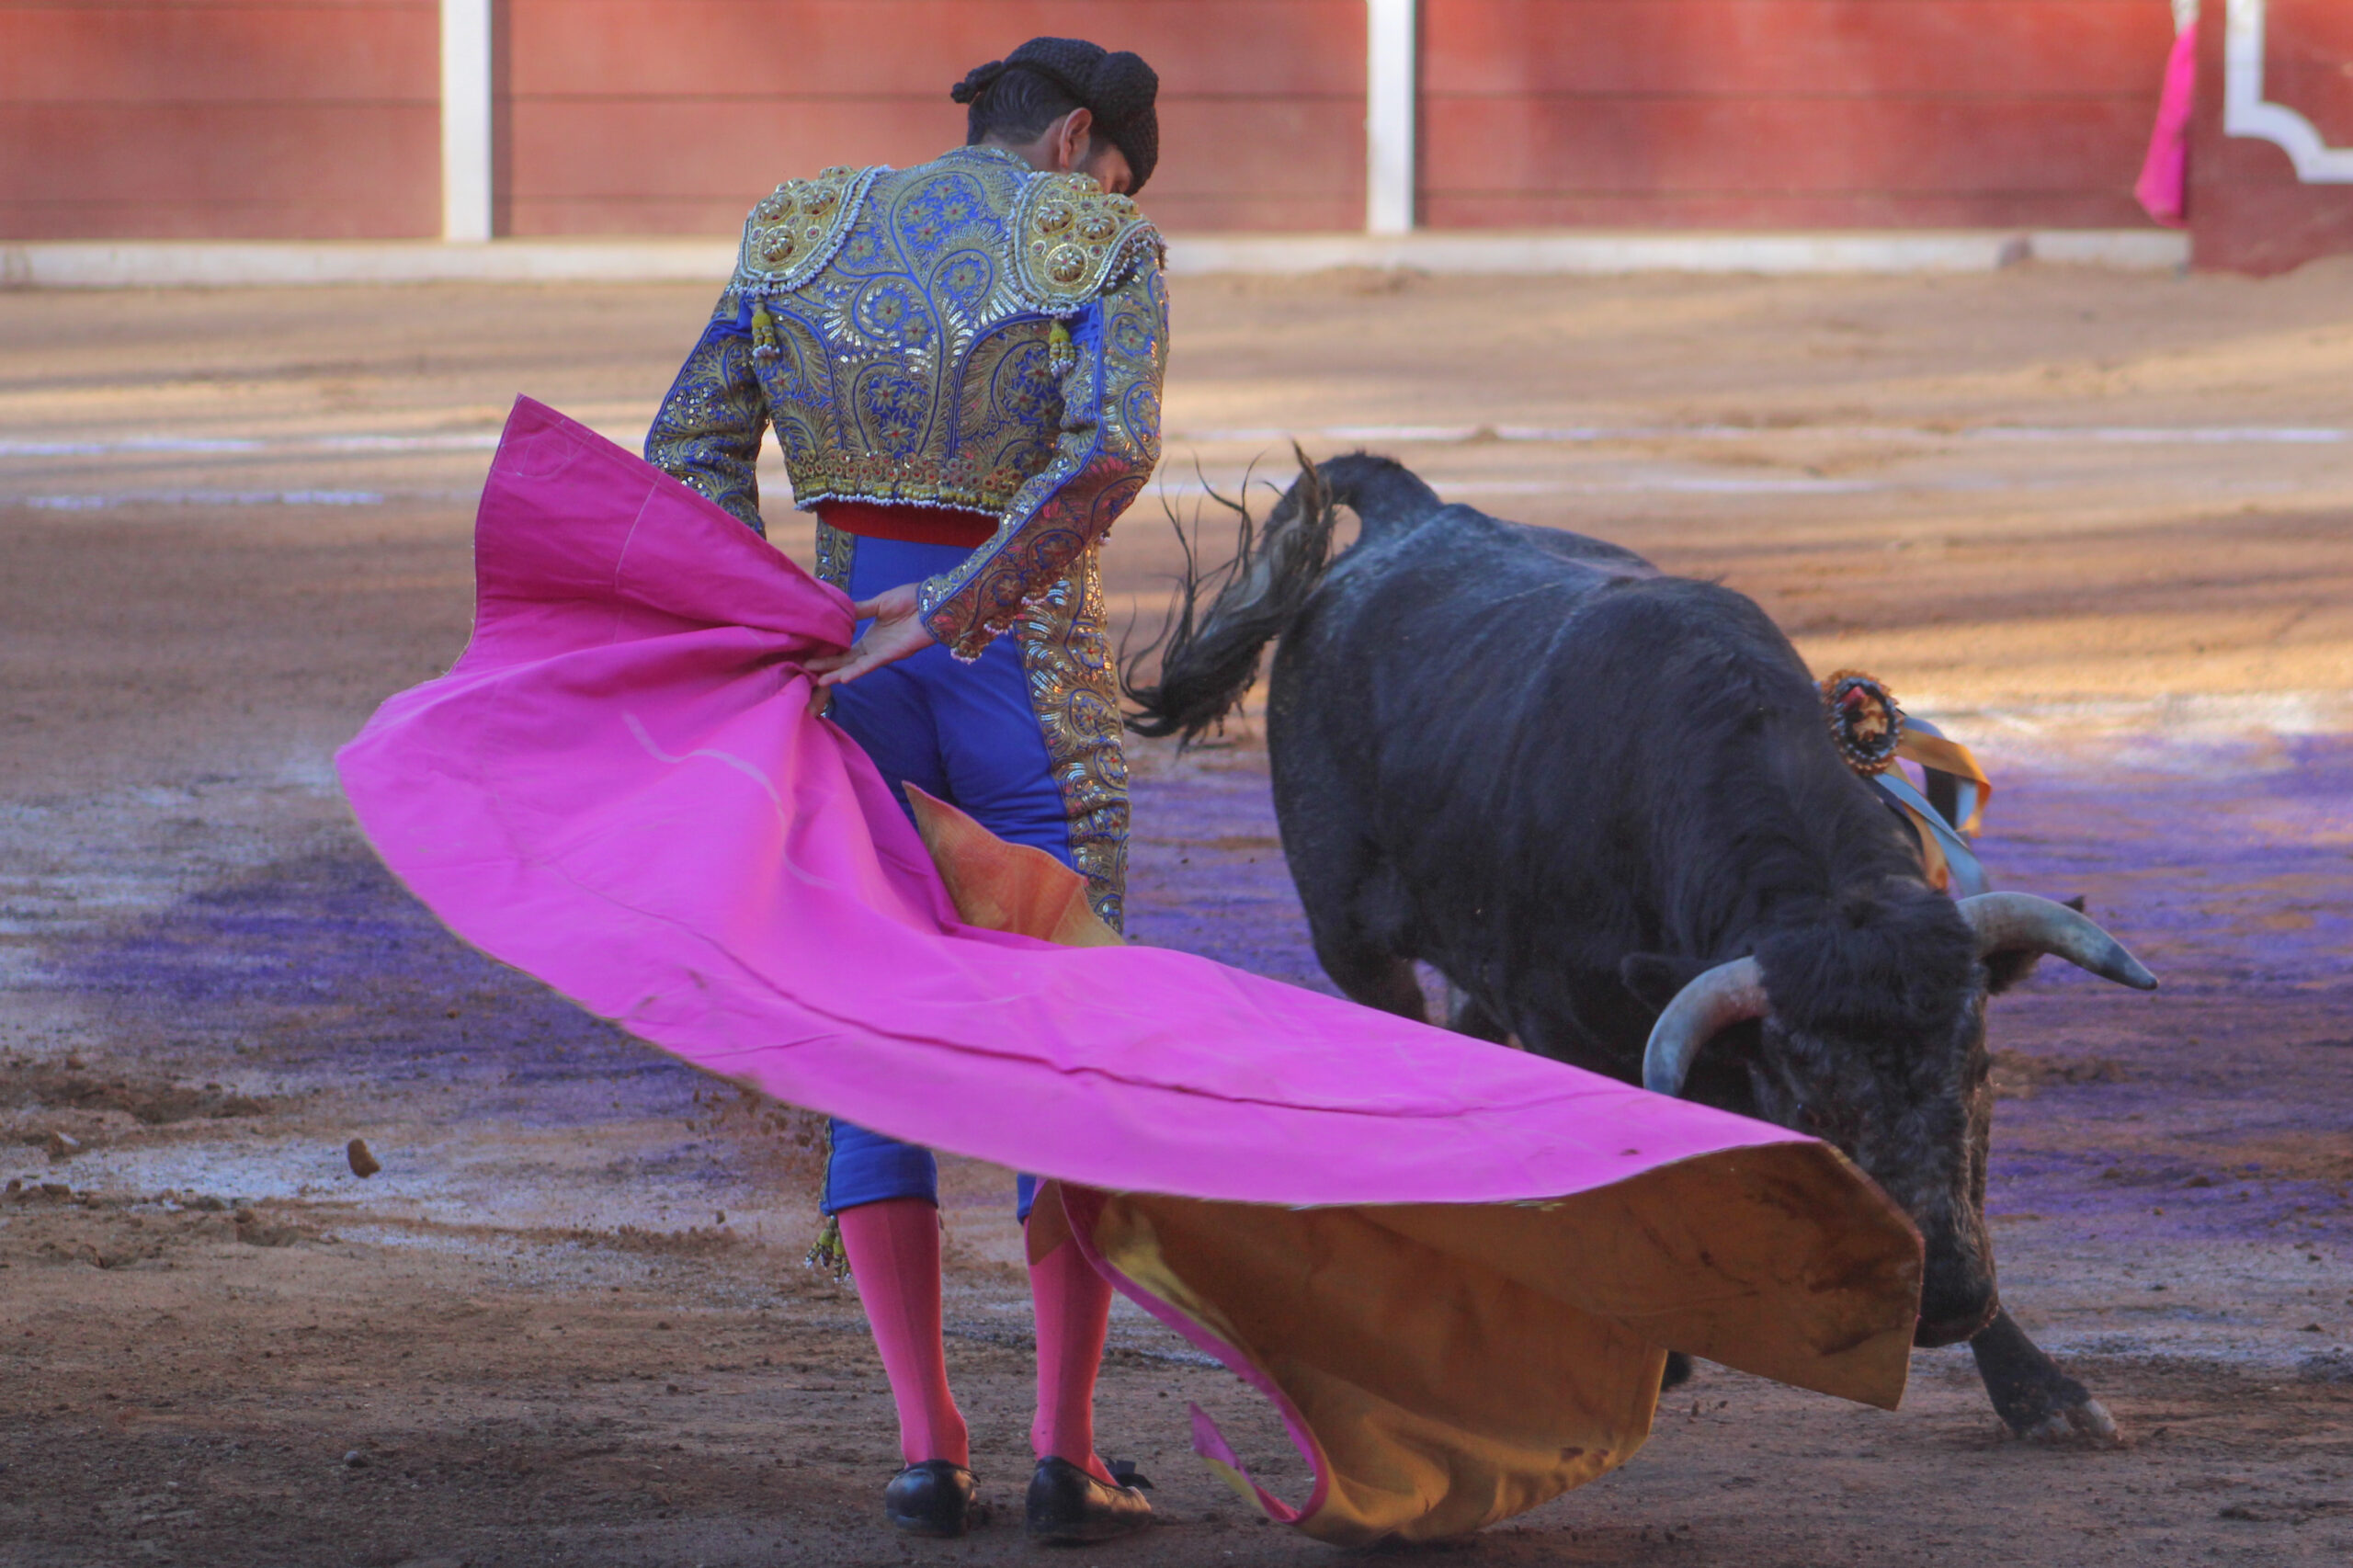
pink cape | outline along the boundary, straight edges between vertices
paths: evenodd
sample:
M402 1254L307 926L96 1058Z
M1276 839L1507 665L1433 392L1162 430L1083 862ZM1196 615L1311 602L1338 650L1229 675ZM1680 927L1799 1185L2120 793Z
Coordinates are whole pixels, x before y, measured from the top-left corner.
M1277 1398L1318 1473L1305 1509L1262 1502L1335 1540L1470 1528L1597 1473L1638 1447L1657 1382L1650 1353L1667 1343L1881 1403L1898 1393L1917 1286L1917 1239L1877 1190L1823 1146L1792 1133L1162 949L1066 946L964 923L918 836L859 748L810 709L802 659L841 646L853 628L847 601L687 487L540 403L518 400L486 482L477 524L478 619L470 646L447 676L389 699L337 759L352 808L388 865L460 936L696 1067L902 1139L1059 1178L1082 1240L1121 1286ZM1289 1325L1349 1308L1250 1275L1256 1247L1306 1205L1376 1226L1405 1265L1524 1296L1529 1332L1612 1365L1608 1418L1608 1443L1574 1462L1554 1443L1537 1476L1432 1483L1406 1459L1352 1461L1367 1416L1299 1386L1315 1349L1288 1345ZM1465 1253L1483 1216L1571 1214L1563 1199L1608 1192L1579 1214L1581 1256L1535 1265ZM1485 1328L1500 1391L1526 1405L1525 1358ZM1460 1390L1381 1402L1462 1428ZM1667 1212L1643 1238L1609 1231L1648 1194ZM1337 1380L1360 1391L1411 1348L1396 1346ZM1718 1225L1773 1233L1748 1266ZM1459 1324L1402 1328L1460 1358ZM1413 1474L1350 1481L1393 1460Z

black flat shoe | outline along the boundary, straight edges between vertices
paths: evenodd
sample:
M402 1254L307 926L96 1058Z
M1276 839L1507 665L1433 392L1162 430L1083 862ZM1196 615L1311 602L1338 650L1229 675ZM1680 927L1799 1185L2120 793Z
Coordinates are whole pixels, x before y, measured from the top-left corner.
M1152 1507L1141 1492L1151 1485L1130 1466L1113 1467L1121 1484L1106 1485L1080 1467L1057 1457L1040 1459L1028 1489L1026 1503L1027 1533L1031 1540L1049 1544L1080 1544L1104 1541L1147 1528L1152 1522Z
M931 1460L902 1470L888 1483L884 1495L885 1517L899 1529L916 1536L949 1539L960 1538L986 1520L986 1507L976 1501L976 1480L970 1470L943 1460Z

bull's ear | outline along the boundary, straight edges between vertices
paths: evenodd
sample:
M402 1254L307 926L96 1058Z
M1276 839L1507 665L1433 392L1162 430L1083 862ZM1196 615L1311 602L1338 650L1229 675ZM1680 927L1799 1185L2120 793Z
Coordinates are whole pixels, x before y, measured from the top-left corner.
M1645 952L1629 955L1620 961L1619 971L1622 984L1654 1011L1663 1011L1694 978L1716 966L1714 960L1684 956Z
M2042 955L2033 950L2010 950L1989 954L1983 960L1988 975L1987 994L1998 995L2027 980L2033 972Z

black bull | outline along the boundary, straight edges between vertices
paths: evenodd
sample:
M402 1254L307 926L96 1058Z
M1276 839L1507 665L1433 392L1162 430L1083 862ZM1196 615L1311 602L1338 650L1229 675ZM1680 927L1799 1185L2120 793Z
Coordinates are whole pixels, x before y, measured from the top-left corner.
M1416 960L1449 979L1456 1028L1817 1135L1846 1152L1913 1216L1927 1244L1919 1344L1970 1340L1996 1411L2014 1430L2045 1437L2113 1436L2107 1412L2029 1341L2000 1307L1984 1206L1991 1104L1984 1004L2048 951L2141 989L2155 983L2111 937L2071 908L2003 892L1956 904L1929 888L1913 831L1840 758L1803 661L1754 602L1718 585L1669 576L1619 546L1448 506L1401 464L1359 453L1306 471L1236 560L1206 619L1193 621L1200 577L1190 579L1156 687L1131 689L1142 733L1198 735L1241 699L1267 640L1281 637L1268 687L1267 735L1281 838L1324 970L1353 999L1416 1018L1426 1017ZM1330 562L1334 510L1345 504L1361 519L1359 542Z

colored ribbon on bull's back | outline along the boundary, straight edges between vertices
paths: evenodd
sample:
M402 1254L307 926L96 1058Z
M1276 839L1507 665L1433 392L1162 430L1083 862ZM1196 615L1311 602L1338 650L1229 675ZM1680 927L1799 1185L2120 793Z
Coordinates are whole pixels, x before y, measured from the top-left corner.
M460 936L701 1069L885 1133L1053 1177L1063 1221L1119 1288L1272 1399L1315 1473L1309 1496L1290 1506L1261 1491L1199 1412L1196 1446L1273 1516L1335 1543L1453 1535L1523 1510L1623 1462L1644 1440L1667 1346L1812 1389L1892 1407L1902 1394L1919 1283L1920 1241L1902 1213L1836 1153L1810 1139L1170 951L1108 942L1062 868L936 808L920 837L860 752L809 710L804 660L847 640L849 604L694 493L558 414L523 400L509 420L478 515L476 631L448 676L391 699L337 759L353 808L388 865Z

